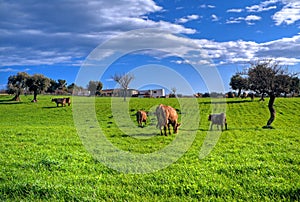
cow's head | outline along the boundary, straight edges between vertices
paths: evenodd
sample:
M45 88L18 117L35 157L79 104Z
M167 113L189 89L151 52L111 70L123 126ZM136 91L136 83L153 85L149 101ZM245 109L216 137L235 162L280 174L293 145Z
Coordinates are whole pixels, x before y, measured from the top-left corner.
M212 114L211 116L211 113L208 117L208 121L211 121Z
M178 129L181 125L181 123L176 123L174 127L174 133L176 134L178 131Z

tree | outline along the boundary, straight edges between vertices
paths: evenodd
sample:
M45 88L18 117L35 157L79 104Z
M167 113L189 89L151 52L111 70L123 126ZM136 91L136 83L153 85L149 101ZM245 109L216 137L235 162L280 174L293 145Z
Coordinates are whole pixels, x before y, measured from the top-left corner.
M292 96L295 96L295 94L300 92L300 79L297 77L295 76L292 78L291 89Z
M240 97L241 95L242 88L243 89L247 89L247 79L242 77L240 73L236 73L238 74L233 75L231 78L230 84L229 84L233 90L238 90L238 94L237 97Z
M67 90L67 86L66 88L67 85L66 80L60 79L58 79L58 87L59 91L64 92L68 91Z
M291 90L292 76L288 75L287 70L282 68L278 63L271 60L265 60L252 64L248 71L248 76L249 88L254 91L258 93L262 94L266 93L270 97L268 105L269 110L270 114L270 117L265 128L272 128L271 125L275 119L276 113L274 106L275 98L283 93L289 93Z
M55 93L56 89L57 91L58 85L58 84L55 80L51 79L50 80L50 84L47 90L45 91L48 93Z
M134 79L134 75L130 74L124 74L122 75L116 74L111 78L115 81L120 85L124 92L123 94L124 96L124 101L126 101L127 91L129 87L130 82Z
M74 83L70 84L68 87L67 85L67 89L68 93L72 94L76 94L81 90L83 90L83 87L79 86L78 86Z
M27 73L23 72L20 72L15 75L9 76L7 86L10 93L15 94L14 98L11 100L16 101L20 101L20 95L24 90L26 87L26 82L29 77L30 77Z
M32 101L33 102L37 102L37 96L38 94L43 92L48 89L48 88L50 85L50 79L41 74L34 74L34 75L28 78L26 82L26 84L31 92L32 90L34 94L34 97Z
M52 79L50 79L50 84L48 88L45 92L49 93L62 94L66 93L67 91L67 87L66 87L67 85L66 80L60 79L57 80L59 81L56 81Z
M171 95L170 93L169 97L174 97L172 98L176 97L176 91L177 91L176 87L172 87L171 90Z
M91 95L99 95L101 90L102 90L103 84L99 81L89 81L89 83L87 87L90 92Z

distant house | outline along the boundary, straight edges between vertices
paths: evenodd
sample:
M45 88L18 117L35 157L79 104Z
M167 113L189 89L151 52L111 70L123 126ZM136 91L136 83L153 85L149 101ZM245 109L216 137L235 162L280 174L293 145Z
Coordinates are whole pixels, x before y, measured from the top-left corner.
M104 89L106 90L101 90L101 96L110 97L114 94L113 93L114 89Z
M106 89L101 91L101 96L116 97L123 97L124 95L124 90L122 89ZM126 96L129 97L134 96L132 95L137 95L138 93L138 91L134 89L128 89L126 93Z
M154 89L150 90L142 90L138 92L138 97L152 97L156 98L161 97L165 97L165 90L163 89Z
M162 89L142 90L140 91L133 89L128 89L126 94L128 98L129 97L138 97L147 98L152 97L156 98L161 97L165 97L165 91L166 90ZM124 95L124 90L122 89L106 89L101 91L101 96L112 97L123 97Z
M81 89L77 91L74 90L73 93L73 95L82 96L90 96L90 91L83 89L82 91Z

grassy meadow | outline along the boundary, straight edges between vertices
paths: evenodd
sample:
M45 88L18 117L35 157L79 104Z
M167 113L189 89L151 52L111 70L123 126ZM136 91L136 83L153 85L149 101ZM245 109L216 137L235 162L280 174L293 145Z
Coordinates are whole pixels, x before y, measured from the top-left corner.
M200 115L200 122L198 126L189 126L195 128L195 138L185 153L177 160L166 168L152 172L140 174L125 173L110 168L94 157L83 144L82 140L74 123L73 106L59 107L50 101L53 96L39 95L37 103L31 103L32 96L21 96L21 102L8 101L13 97L4 94L0 98L0 201L180 201L300 201L300 121L299 114L300 98L276 98L275 105L277 116L273 124L274 129L262 129L269 117L267 105L268 100L262 102L238 99L227 99L225 104L228 124L228 130L222 133L216 145L204 159L199 159L199 153L208 133L209 124L207 117L216 103L211 104L211 100L207 98L197 99ZM137 109L152 111L158 104L162 103L174 106L179 112L180 120L184 118L184 114L180 112L180 104L177 99L150 99L132 98L128 100L128 114L132 122L129 129L136 135L129 135L120 128L129 126L118 123L116 115L111 110L111 98L96 97L94 109L98 123L106 137L111 143L121 150L138 154L152 153L168 146L178 135L188 133L188 124L179 129L179 134L165 137L159 135L159 130L155 128L156 120L154 116L150 114L148 124L143 128L138 128L134 115ZM77 98L84 108L86 102L95 99L90 97ZM136 131L142 131L140 136Z

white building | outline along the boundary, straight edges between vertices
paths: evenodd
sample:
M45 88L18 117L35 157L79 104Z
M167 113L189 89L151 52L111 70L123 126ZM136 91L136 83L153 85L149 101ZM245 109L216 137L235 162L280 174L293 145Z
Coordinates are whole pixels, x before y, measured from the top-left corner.
M140 90L138 96L141 97L152 97L156 98L161 97L165 97L165 90L163 89L153 89L149 90Z

